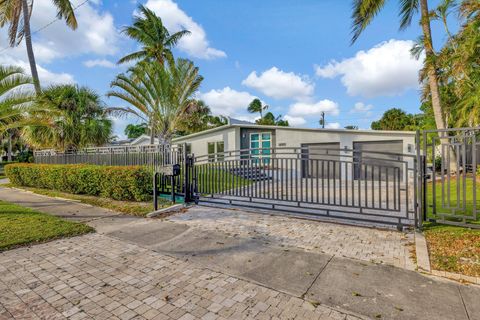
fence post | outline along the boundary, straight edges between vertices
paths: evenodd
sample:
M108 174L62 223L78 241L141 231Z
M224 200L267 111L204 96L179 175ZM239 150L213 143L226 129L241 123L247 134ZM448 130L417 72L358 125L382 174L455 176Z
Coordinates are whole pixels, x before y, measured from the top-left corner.
M155 172L153 176L153 200L154 210L157 211L158 209L158 172Z
M183 145L183 151L184 171L184 203L188 203L192 201L191 197L190 176L190 158L187 151L187 145L185 142Z

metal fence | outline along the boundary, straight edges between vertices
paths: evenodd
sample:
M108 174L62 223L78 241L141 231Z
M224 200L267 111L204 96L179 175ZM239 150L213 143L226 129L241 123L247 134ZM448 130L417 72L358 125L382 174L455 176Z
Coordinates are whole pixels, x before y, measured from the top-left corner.
M477 170L480 139L480 128L458 128L460 129L428 130L423 132L422 153L426 155L431 166L424 168L426 173L423 186L423 214L425 219L443 223L478 228L480 227L478 209L478 194L477 181L478 177Z
M332 219L353 220L368 223L403 226L417 224L417 186L419 182L417 156L413 155L343 149L321 149L313 151L302 148L264 148L231 151L194 157L195 164L192 176L195 180L196 191L201 202L222 205L233 205L327 217Z
M329 148L308 149L303 147L251 149L226 151L221 153L200 155L187 155L181 146L176 148L161 145L90 148L74 152L37 151L34 155L36 163L59 164L134 165L148 166L158 173L157 187L161 192L182 194L206 204L250 207L326 217L333 219L354 220L366 223L419 226L426 220L471 227L480 227L478 208L477 168L480 149L480 128L460 128L462 129L428 130L417 133L416 153L408 154ZM162 170L171 164L181 164L181 174L172 178Z
M46 164L90 164L99 165L122 166L132 165L137 166L147 166L156 169L169 164L178 163L183 162L183 154L181 149L175 149L165 145L148 145L144 146L130 146L104 147L88 148L75 151L57 152L53 150L34 151L34 155L35 163Z

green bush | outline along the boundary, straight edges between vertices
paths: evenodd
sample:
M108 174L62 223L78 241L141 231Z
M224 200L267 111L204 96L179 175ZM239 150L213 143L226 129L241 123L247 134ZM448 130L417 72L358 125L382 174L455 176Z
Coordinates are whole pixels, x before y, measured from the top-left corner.
M147 168L138 166L111 166L81 165L59 165L18 163L5 166L5 172L11 183L15 185L48 189L60 191L75 194L82 194L105 197L117 200L142 201L146 201L151 198L152 184L152 173Z

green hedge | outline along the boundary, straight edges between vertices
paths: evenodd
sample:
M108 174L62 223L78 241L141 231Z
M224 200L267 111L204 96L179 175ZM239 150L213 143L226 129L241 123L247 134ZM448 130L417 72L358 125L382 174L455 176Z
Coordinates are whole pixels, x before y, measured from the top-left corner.
M5 172L11 183L20 186L34 187L54 190L76 194L82 194L98 196L110 198L117 200L142 201L146 201L151 198L152 184L152 173L147 168L138 166L107 166L85 165L59 165L18 163L5 166Z

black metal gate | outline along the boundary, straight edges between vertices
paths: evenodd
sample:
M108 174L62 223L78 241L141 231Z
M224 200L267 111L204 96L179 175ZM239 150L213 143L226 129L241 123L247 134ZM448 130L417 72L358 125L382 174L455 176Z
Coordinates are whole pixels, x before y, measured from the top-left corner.
M427 158L424 167L425 178L422 186L423 200L423 213L424 219L449 224L480 228L477 207L477 164L480 148L478 148L480 131L478 128L461 128L441 130L428 130L423 132L422 139L422 153Z
M418 174L418 160L415 154L406 154L356 150L323 148L309 149L301 148L267 148L239 150L199 156L195 156L191 176L195 194L200 203L274 210L312 216L353 221L367 224L405 226L417 226Z

